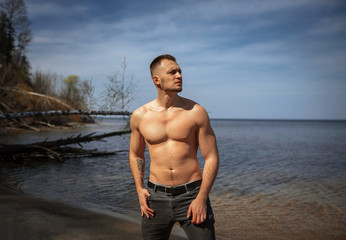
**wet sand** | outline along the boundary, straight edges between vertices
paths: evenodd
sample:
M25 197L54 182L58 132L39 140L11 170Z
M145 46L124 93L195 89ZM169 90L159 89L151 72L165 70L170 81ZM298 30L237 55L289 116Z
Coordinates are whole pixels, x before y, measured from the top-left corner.
M0 235L2 240L35 240L39 239L46 240L104 240L116 239L123 240L130 240L141 239L141 228L139 224L125 219L118 218L104 214L74 207L64 204L25 195L8 188L0 185ZM179 236L172 235L170 240L178 240L187 239Z
M262 194L257 195L233 197L227 201L222 198L214 196L211 197L213 208L216 218L216 232L226 239L249 240L346 240L346 223L345 212L341 209L315 200L310 203L308 201L302 202L286 197L280 197L266 196ZM220 224L221 220L227 219L227 229L224 224Z

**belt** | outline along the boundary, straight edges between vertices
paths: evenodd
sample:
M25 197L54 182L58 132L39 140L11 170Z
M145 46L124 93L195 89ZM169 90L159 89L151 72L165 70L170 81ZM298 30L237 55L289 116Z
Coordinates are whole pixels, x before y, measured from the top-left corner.
M202 179L200 179L193 182L181 185L175 186L165 186L156 184L149 181L148 182L147 186L155 191L158 191L166 193L166 195L170 196L174 196L182 194L192 190L197 187L201 185Z

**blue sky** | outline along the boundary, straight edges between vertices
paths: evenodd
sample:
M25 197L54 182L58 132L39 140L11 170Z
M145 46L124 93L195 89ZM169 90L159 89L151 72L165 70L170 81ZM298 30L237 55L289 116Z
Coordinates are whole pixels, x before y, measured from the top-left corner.
M33 69L49 70L65 76L72 74L78 75L84 80L92 80L95 85L97 94L103 91L108 76L120 69L120 64L125 56L128 63L128 74L132 74L137 82L134 99L130 111L157 97L156 90L150 78L149 65L152 59L161 54L167 53L175 55L183 71L184 89L181 96L193 99L207 109L211 118L289 119L346 119L346 2L334 0L246 0L242 1L228 0L203 1L199 0L153 1L139 1L123 0L119 1L65 0L26 0L34 37L30 45L28 54Z

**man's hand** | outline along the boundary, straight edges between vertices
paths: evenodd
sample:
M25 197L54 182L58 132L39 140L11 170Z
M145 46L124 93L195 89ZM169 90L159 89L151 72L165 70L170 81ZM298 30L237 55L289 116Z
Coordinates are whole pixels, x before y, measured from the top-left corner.
M150 216L154 216L154 210L150 209L147 203L147 199L150 195L147 189L143 188L137 191L137 192L141 209L141 215L144 216L145 214L148 219Z
M191 222L195 224L199 224L205 221L206 220L207 206L206 201L198 198L196 198L196 199L192 201L190 205L188 210L187 217L189 219L192 214L192 218Z

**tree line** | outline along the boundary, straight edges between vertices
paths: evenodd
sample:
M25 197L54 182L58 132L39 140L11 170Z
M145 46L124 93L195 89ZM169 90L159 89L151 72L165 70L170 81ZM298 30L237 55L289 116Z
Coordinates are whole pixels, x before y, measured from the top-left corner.
M39 69L32 71L27 55L28 48L33 36L30 22L27 15L27 9L24 0L2 0L0 3L0 112L36 111L59 110L59 106L52 103L46 99L56 98L68 104L72 109L89 110L120 111L127 111L130 103L133 98L133 92L135 85L133 76L128 76L126 72L128 64L124 58L120 66L120 70L109 76L104 90L101 95L101 101L96 101L95 94L95 87L92 80L83 80L78 76L73 74L66 77L50 71L45 72ZM43 95L50 96L50 98L42 98L39 100L27 97L19 97L18 92L34 92ZM40 101L40 103L33 104L32 101ZM17 90L16 94L13 93L13 89Z
M29 83L30 65L26 55L28 45L32 39L32 33L30 27L30 22L27 16L27 9L23 0L3 0L0 4L0 58L1 80L1 84L5 86L12 86L24 82Z

